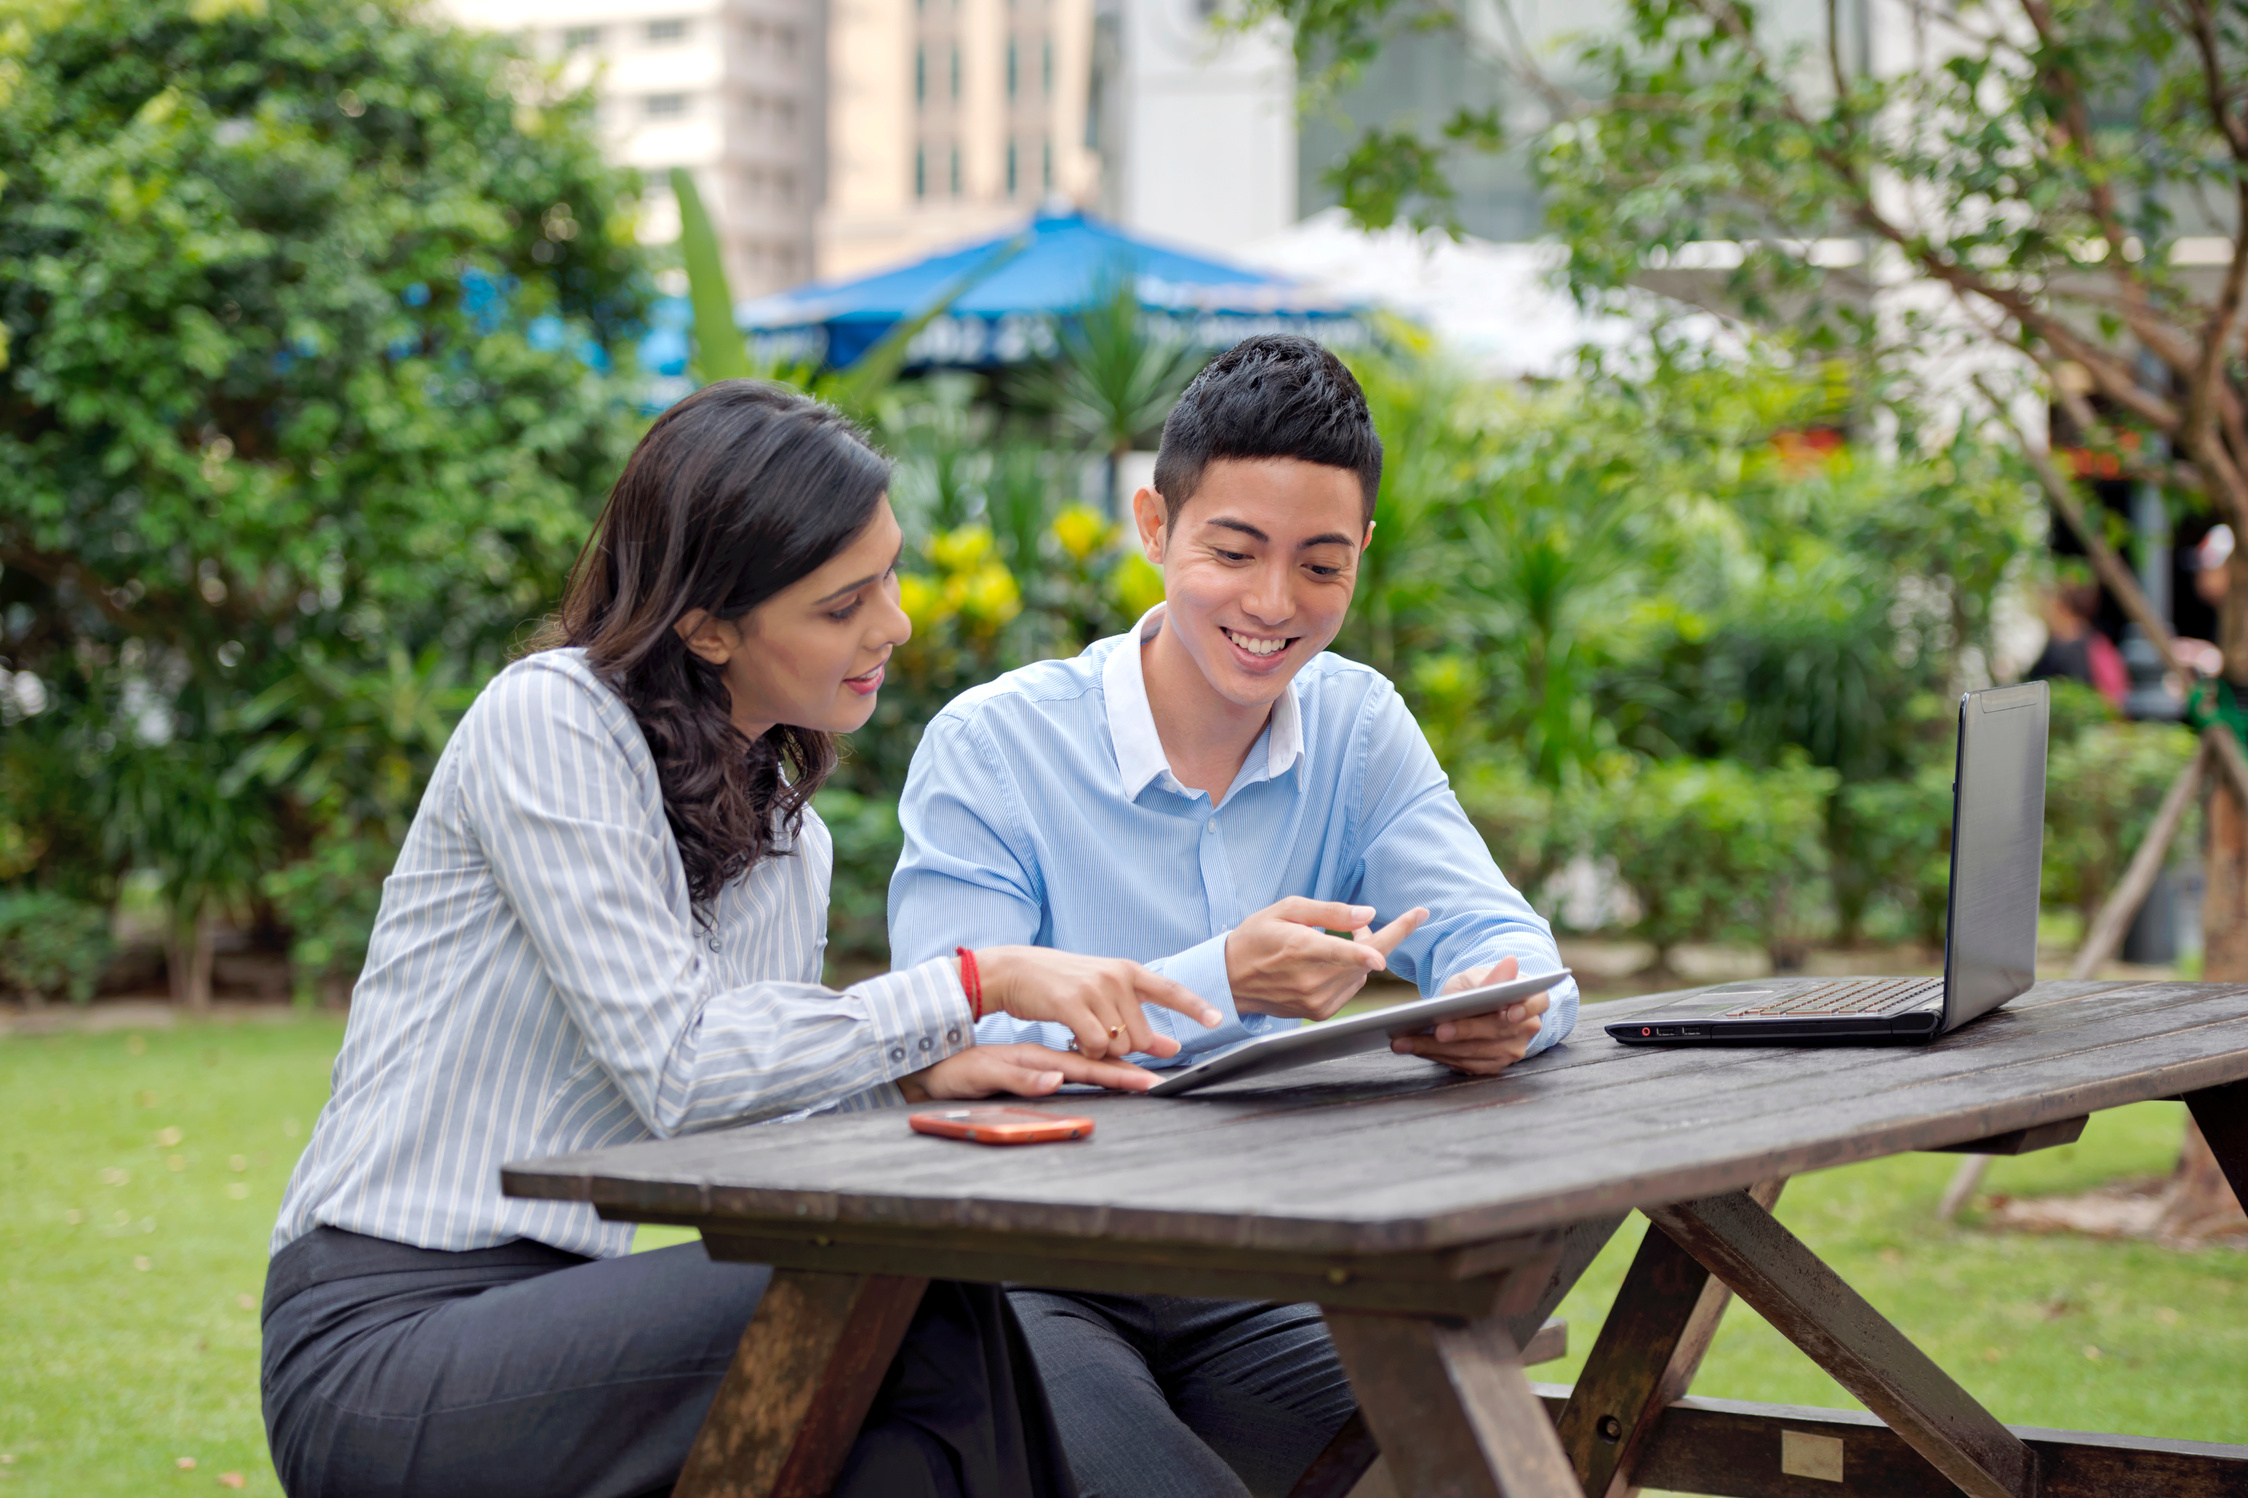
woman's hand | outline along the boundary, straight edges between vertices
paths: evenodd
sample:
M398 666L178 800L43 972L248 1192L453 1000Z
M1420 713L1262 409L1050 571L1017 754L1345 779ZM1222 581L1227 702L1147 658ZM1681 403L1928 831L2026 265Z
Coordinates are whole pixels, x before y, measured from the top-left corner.
M1077 1053L1056 1051L1032 1042L1000 1045L975 1045L930 1067L900 1079L899 1085L909 1103L983 1098L1003 1093L1036 1098L1054 1093L1065 1081L1089 1083L1121 1091L1142 1091L1156 1084L1156 1076L1128 1062L1091 1059Z
M1135 1051L1163 1058L1178 1053L1178 1042L1154 1032L1141 1006L1150 1002L1183 1014L1210 1028L1220 1023L1221 1014L1192 991L1129 960L1088 957L1047 948L999 945L974 952L988 1012L997 1009L1021 1019L1058 1022L1070 1030L1085 1058L1120 1057Z

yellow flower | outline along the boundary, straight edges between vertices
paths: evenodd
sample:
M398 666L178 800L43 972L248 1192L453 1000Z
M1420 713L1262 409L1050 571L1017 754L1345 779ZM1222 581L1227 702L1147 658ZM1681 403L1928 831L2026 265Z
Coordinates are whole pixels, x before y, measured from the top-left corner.
M1081 562L1110 542L1113 531L1106 518L1094 509L1081 504L1067 507L1056 516L1052 529L1054 536L1065 551L1074 559Z
M982 525L968 525L934 536L929 547L931 558L940 569L949 574L973 572L995 553L995 540L989 528Z
M961 605L961 613L995 628L1014 618L1021 610L1021 597L1018 583L1005 567L994 561L985 564L967 577Z
M921 633L951 612L938 585L926 576L906 573L899 578L899 604L911 622L916 633Z
M1165 598L1163 574L1135 551L1125 555L1110 577L1109 584L1111 593L1127 615L1136 620Z

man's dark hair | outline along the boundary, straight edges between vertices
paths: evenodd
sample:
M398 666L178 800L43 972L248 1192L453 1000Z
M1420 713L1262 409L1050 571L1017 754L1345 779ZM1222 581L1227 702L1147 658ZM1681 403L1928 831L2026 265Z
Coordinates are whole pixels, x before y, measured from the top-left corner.
M1355 472L1361 484L1365 520L1373 516L1382 467L1382 450L1361 387L1341 360L1315 341L1298 335L1259 335L1242 341L1217 357L1189 384L1164 423L1153 486L1165 500L1168 522L1173 524L1213 461L1288 458Z

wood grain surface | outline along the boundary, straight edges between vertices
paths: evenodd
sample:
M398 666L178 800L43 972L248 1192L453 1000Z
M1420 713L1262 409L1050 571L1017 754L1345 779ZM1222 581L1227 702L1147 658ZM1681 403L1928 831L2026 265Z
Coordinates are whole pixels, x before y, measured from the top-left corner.
M1670 1406L1658 1423L1639 1467L1640 1481L1663 1490L1728 1498L1956 1498L1960 1490L1877 1418L1861 1412L1686 1397ZM2239 1498L2248 1492L2248 1447L2010 1426L2006 1430L2037 1457L2041 1498ZM1782 1471L1783 1437L1790 1432L1824 1437L1842 1444L1842 1481L1794 1475ZM1535 1384L1534 1388L1556 1417L1572 1397L1568 1385Z
M831 1488L924 1294L926 1279L883 1275L851 1276L781 1270L775 1273L746 1330L674 1489L675 1498L822 1498Z
M1416 1059L1379 1053L1164 1100L1103 1094L1065 1095L1040 1106L1096 1119L1096 1134L1083 1142L1002 1149L911 1134L897 1111L821 1117L513 1164L502 1175L510 1194L589 1201L610 1217L751 1230L810 1228L841 1243L863 1230L953 1228L959 1241L996 1242L1017 1235L1359 1255L1428 1252L1569 1226L1639 1207L1743 1189L1757 1180L2056 1125L2108 1106L2210 1090L2248 1079L2248 985L2054 982L1928 1046L1895 1048L1621 1047L1600 1026L1674 994L1587 1007L1570 1042L1492 1079L1465 1079Z
M2036 1498L2036 1455L1744 1191L1650 1208L1649 1218L1894 1430L1970 1498Z

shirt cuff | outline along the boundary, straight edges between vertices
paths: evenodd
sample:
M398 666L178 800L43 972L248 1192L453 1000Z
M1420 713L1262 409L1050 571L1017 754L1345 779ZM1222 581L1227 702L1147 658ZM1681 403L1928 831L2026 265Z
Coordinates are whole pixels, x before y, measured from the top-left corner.
M880 1052L877 1065L885 1084L921 1070L975 1044L969 1001L961 984L957 959L948 956L905 970L870 979L847 990L866 1004Z
M1171 1058L1133 1057L1141 1065L1156 1067L1181 1065L1253 1038L1265 1030L1248 1022L1265 1016L1241 1016L1236 1007L1227 971L1225 949L1229 931L1180 952L1145 964L1148 969L1190 989L1220 1012L1220 1024L1209 1029L1185 1015L1159 1006L1145 1006L1154 1028L1180 1042L1180 1052Z

